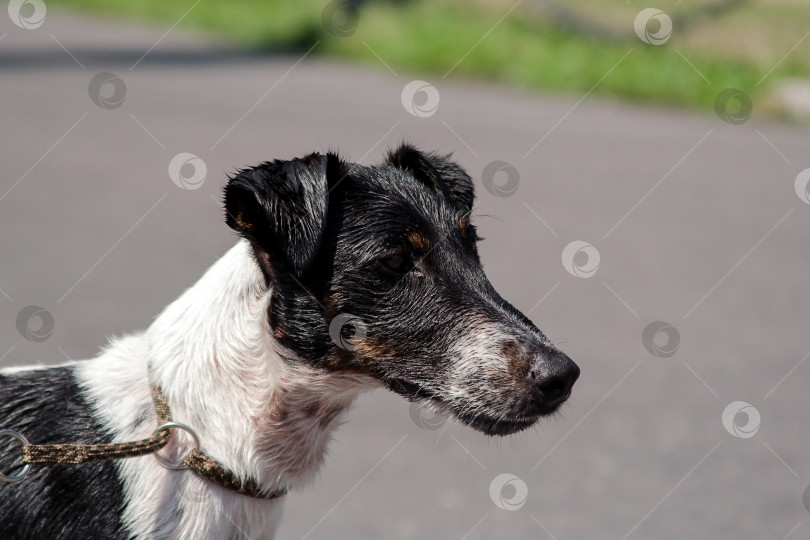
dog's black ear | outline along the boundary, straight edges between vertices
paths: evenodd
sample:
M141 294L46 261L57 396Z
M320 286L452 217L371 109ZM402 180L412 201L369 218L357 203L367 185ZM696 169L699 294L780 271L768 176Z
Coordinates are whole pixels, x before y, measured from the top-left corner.
M290 272L300 276L316 256L324 234L328 207L328 188L327 175L330 169L330 162L339 160L335 155L311 154L303 158L286 161L265 162L254 168L242 170L232 177L225 188L226 223L252 243L259 263L267 274Z
M416 178L431 188L444 195L451 203L468 212L472 210L475 197L472 179L459 165L451 160L451 154L442 155L435 152L424 153L411 145L404 143L397 148L388 152L385 163L411 172Z

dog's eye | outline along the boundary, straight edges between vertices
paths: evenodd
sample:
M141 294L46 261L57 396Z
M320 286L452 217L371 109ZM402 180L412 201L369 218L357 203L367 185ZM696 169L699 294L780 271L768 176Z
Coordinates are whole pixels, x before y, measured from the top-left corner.
M405 255L401 253L394 253L389 255L388 255L381 259L382 264L388 269L394 272L403 273L409 269L409 262Z

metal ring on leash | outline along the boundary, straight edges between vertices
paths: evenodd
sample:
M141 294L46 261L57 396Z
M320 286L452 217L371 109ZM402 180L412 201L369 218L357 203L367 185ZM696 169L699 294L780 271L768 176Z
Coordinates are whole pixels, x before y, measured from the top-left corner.
M192 437L195 445L195 449L199 450L200 446L199 438L192 428L184 424L173 422L167 422L156 429L155 435L162 431L176 428L186 432ZM164 458L156 451L154 455L160 465L167 469L176 470L181 470L189 468L185 464L183 460L180 460L179 463L173 464Z
M18 482L26 476L30 470L31 466L30 464L26 463L21 472L15 475L7 475L0 473L0 481L10 483ZM14 430L4 429L0 431L0 437L6 436L18 440L23 446L27 446L30 444L24 436Z

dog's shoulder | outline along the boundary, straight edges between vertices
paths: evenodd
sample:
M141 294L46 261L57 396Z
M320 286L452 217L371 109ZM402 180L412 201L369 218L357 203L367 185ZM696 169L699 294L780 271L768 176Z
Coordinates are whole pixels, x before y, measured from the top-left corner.
M128 538L122 528L120 518L124 502L123 492L113 462L101 462L77 466L44 467L35 465L22 481L12 484L0 482L0 539L49 538ZM75 376L75 365L0 373L0 429L12 429L24 436L32 444L83 443L108 443L110 438L96 419ZM0 439L0 470L5 474L15 474L22 466L19 443L7 437ZM64 519L50 519L61 515Z

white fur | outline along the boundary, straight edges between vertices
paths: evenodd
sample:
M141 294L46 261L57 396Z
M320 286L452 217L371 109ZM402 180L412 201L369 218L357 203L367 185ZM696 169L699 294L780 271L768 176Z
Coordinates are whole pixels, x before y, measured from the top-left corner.
M156 427L148 377L166 394L175 420L193 427L199 437L203 451L243 478L255 478L266 491L289 487L293 493L312 480L321 463L335 422L361 391L380 385L372 378L356 374L326 373L303 367L292 368L283 359L266 321L270 292L245 240L238 243L190 289L165 309L145 333L114 341L101 356L77 365L77 375L103 425L112 432L117 443L151 436ZM130 532L140 538L204 539L231 538L272 539L281 516L283 498L268 501L239 495L185 471L170 471L159 466L153 455L118 461L125 492L124 520ZM190 449L190 441L175 430L172 441L161 453L176 457Z
M500 347L511 335L498 323L481 320L470 324L476 331L463 334L455 343L449 356L453 359L446 399L449 405L457 410L476 411L483 403L492 406L497 404L506 412L512 392L503 392L515 375L510 372L510 367L504 360Z

